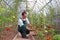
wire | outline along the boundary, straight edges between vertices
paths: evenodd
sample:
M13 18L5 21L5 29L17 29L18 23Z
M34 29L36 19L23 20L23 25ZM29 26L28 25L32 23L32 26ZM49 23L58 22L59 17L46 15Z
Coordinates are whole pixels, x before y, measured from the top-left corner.
M50 3L51 3L52 0L50 0L46 5L41 8L38 12L40 11Z
M8 3L4 0L3 1L11 8L11 6L7 4Z
M34 7L37 2L37 0L36 0L32 8L32 12L34 8Z

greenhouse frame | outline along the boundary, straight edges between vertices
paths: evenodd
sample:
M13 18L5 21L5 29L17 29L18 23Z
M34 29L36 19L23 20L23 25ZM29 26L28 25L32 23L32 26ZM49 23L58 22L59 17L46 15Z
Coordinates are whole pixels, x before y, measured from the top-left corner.
M37 35L35 37L33 35L34 39L32 37L31 40L37 39L36 40L60 40L60 0L0 0L0 40L9 40L10 39L10 40L13 40L14 37L15 37L15 35L17 35L18 34L18 31L17 30L18 30L18 19L21 18L23 16L21 15L23 11L26 11L27 12L27 17L32 25L32 30L36 31L37 32ZM22 40L22 39L19 39L16 37L16 39L14 39L14 40ZM9 35L11 35L11 37L9 38ZM13 35L14 34L14 35ZM11 39L10 38L11 38ZM50 39L49 39L50 38ZM23 39L24 40L24 39ZM29 39L28 40L29 40Z

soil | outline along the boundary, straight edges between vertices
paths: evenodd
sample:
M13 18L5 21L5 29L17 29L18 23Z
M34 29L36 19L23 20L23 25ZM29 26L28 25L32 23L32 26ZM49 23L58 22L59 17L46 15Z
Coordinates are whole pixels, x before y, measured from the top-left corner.
M21 36L20 34L20 36L16 34L19 33L15 30L11 29L10 31L4 30L0 33L0 40L13 40L13 38L17 35L16 39L14 40L36 40L36 36L31 37L33 36L31 36L30 35L28 39L23 39ZM31 32L32 35L35 33Z
M29 32L32 34L28 36L28 39L26 39L22 38L20 33L18 33L16 39L14 40L36 40L36 36L32 36L33 34L33 32Z
M0 33L0 40L12 40L15 36L17 33L18 32L12 29L10 31L4 30Z

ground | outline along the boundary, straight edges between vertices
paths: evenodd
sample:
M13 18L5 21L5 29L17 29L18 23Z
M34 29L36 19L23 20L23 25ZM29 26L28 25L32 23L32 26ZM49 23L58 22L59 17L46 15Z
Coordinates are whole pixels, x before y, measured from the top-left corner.
M13 30L7 31L8 30L3 30L0 34L0 40L35 40L34 36L29 36L29 38L27 39L22 38L20 33L17 31ZM35 34L32 32L30 32L30 34Z

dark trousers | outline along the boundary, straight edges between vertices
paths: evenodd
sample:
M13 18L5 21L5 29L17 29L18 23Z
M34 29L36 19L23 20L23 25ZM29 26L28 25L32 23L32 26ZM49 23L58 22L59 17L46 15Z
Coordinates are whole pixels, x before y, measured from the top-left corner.
M28 33L29 34L30 31L23 27L20 27L18 24L18 33L19 31L24 39Z

